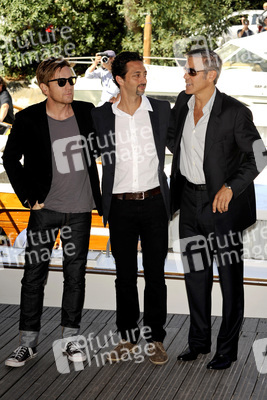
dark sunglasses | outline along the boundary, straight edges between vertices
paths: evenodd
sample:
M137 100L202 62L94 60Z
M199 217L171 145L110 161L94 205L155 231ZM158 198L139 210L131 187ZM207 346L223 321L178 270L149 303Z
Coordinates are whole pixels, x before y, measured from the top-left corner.
M68 80L68 82L72 87L76 82L77 78L75 75L74 77L64 78L60 78L47 81L50 82L57 81L59 87L64 87L66 84Z
M184 67L184 71L189 75L192 76L196 76L198 72L202 72L206 70L195 70L194 68L190 68Z

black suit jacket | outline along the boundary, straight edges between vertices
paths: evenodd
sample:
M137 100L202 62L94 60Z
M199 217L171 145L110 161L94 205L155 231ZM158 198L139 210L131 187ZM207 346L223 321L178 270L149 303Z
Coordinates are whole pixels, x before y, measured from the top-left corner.
M98 141L102 162L103 171L102 184L102 192L103 208L104 224L107 224L110 208L114 181L116 157L115 156L115 116L112 111L112 104L107 102L103 106L92 109L92 114ZM169 189L166 176L164 172L165 150L170 114L170 107L169 103L165 101L161 101L150 98L149 99L154 112L149 112L153 133L156 148L159 161L158 175L160 184L161 191L164 201L168 217L170 216L169 195Z
M253 143L257 140L262 140L253 122L250 110L237 100L222 93L217 90L206 132L203 167L210 203L212 204L214 197L226 181L232 187L233 197L230 203L228 212L222 214L218 212L214 214L216 228L221 232L238 231L245 229L256 221L256 211L255 194L253 181L259 172L256 165L253 149ZM180 208L182 191L185 179L180 172L180 144L185 121L188 111L187 101L191 98L184 92L180 92L172 112L172 116L168 138L168 147L173 153L173 160L171 176L171 214ZM264 152L265 147L262 141L261 145Z
M36 202L43 203L50 189L52 181L52 151L46 109L46 101L28 107L16 114L15 120L4 151L3 158L4 167L15 192L23 205L27 207L27 199L32 207ZM90 103L77 101L73 101L72 106L79 128L81 135L87 140L90 132L92 136L93 127L91 115L91 110L94 106ZM90 157L86 156L88 152L84 152L90 179L93 195L97 210L102 216L102 208L98 174L94 156L94 150L89 146L89 153ZM23 166L20 161L22 156L24 156ZM92 137L90 143L92 145Z

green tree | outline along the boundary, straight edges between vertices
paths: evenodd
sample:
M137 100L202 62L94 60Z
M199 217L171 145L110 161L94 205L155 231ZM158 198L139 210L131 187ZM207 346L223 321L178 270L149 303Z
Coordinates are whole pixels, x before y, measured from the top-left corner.
M125 21L128 29L122 43L123 48L136 51L142 49L143 35L143 27L146 14L150 14L152 18L152 33L151 56L164 57L173 57L173 45L177 39L188 38L197 35L201 35L207 38L213 47L215 47L215 39L223 33L227 29L228 23L226 17L235 10L247 8L253 8L250 2L245 0L238 0L234 1L228 0L221 0L219 4L208 0L196 0L192 1L188 0L162 0L158 2L151 0L124 0L122 6L120 6L120 13L125 17Z
M80 56L93 55L98 51L104 51L107 47L119 51L121 42L125 32L124 18L117 12L117 7L121 0L48 0L44 1L28 0L0 0L2 19L0 23L0 38L2 69L1 73L10 76L26 75L33 76L37 65L41 60L50 56Z
M125 50L137 50L142 53L143 45L143 31L145 16L148 12L152 17L152 34L151 55L158 57L173 57L173 44L177 39L188 38L197 34L207 37L212 45L217 37L227 28L227 17L233 10L262 8L262 2L257 1L253 2L246 0L221 0L219 4L208 0L103 0L48 0L44 1L28 0L0 0L1 17L0 22L0 44L1 54L0 58L1 74L9 76L34 76L37 64L43 59L50 56L80 56L93 55L98 51L102 51L108 48L118 51ZM76 71L80 73L85 71L85 66L76 65Z

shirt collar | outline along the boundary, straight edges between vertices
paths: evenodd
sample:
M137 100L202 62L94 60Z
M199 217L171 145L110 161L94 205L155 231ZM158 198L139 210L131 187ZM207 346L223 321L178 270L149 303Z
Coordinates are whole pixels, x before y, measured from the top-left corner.
M153 110L150 102L148 98L144 95L142 95L141 98L141 103L139 107L136 111L135 113L139 111L140 110L145 111L149 111L153 112ZM119 102L120 104L120 98L117 102L112 104L112 110L115 115L119 115L121 116L127 114L118 108Z
M216 86L215 89L211 97L207 103L203 108L203 114L208 113L206 112L210 113L212 109L216 94ZM195 102L195 95L192 95L189 100L187 104L190 111L192 111L194 110Z

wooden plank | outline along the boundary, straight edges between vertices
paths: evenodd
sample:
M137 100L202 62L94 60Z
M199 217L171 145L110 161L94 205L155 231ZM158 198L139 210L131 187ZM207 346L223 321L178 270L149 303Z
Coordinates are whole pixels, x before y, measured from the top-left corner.
M1 317L6 318L13 318L18 319L19 315L19 309L18 305L8 305L8 307L5 307L1 312Z
M41 373L42 377L46 369L46 364L42 361L42 357L46 354L50 355L52 353L51 350L52 343L51 338L58 337L58 322L54 321L49 321L45 326L48 331L49 331L50 335L44 334L44 330L41 330L39 340L40 346L38 346L38 355L35 359L30 361L20 368L16 368L4 367L0 372L0 378L2 382L0 389L0 395L1 399L5 400L9 400L13 398L21 399L23 394L31 384L33 381L32 375ZM4 359L6 359L16 347L18 343L13 344L12 348L4 352ZM7 376L4 380L2 375ZM18 338L16 338L16 342L18 342ZM45 381L43 379L43 384Z
M222 371L206 370L201 383L199 386L192 399L196 400L200 398L211 399L215 398L219 400L226 400L231 399L235 392L235 389L241 377L244 366L246 363L253 342L255 338L255 333L249 332L241 334L239 341L239 347L238 360L232 364L230 368ZM212 386L210 383L214 376L219 377L216 387L212 384Z
M192 367L192 362L181 362L177 361L177 357L183 350L187 345L188 327L184 324L181 329L177 332L177 336L168 349L169 359L168 363L163 366L161 370L156 369L155 372L162 375L159 379L159 383L156 387L152 387L150 380L151 378L147 381L138 398L146 398L145 395L149 399L172 399L179 390L187 375L190 371ZM151 385L148 391L149 387L146 385Z
M184 314L183 315L179 314L172 314L172 317L166 325L169 328L176 328L180 329L186 322L188 329L189 327L189 316Z
M113 347L109 334L116 330L115 321L116 315L114 311L104 310L84 310L81 329L81 333L87 338L90 333L95 335L92 349L89 349L89 360L82 365L83 369L75 371L72 363L69 364L70 370L68 374L60 374L57 370L52 349L53 342L61 336L60 320L61 316L59 307L44 307L37 358L31 361L21 368L10 368L3 366L0 370L0 394L1 400L56 399L85 400L89 399L114 400L157 400L161 399L202 400L214 399L219 400L225 399L242 400L246 399L261 400L267 398L266 374L261 374L257 370L252 349L252 345L255 339L266 338L266 319L260 319L252 318L244 320L240 337L238 361L232 364L231 368L223 371L206 370L206 364L213 355L215 349L217 332L221 322L221 317L213 317L212 342L212 353L208 355L200 355L197 360L190 362L177 362L177 355L183 350L187 343L189 320L188 315L168 315L166 327L168 333L164 343L169 355L169 362L163 366L156 366L149 362L147 356L140 364L134 360L111 364L102 362L101 356ZM4 362L17 345L18 341L18 324L19 306L0 305L1 336L0 357L0 362ZM142 323L142 313L139 319Z
M266 373L257 371L257 375L257 379L255 381L255 385L253 389L253 392L251 396L251 400L260 400L267 399L267 392L266 377ZM262 333L258 333L256 339L265 339L266 341L266 333L260 332ZM254 367L255 365L255 360L253 355L254 363ZM266 354L264 364L266 363ZM249 376L249 379L251 379L251 376ZM239 398L237 396L237 398L235 400ZM256 373L254 370L255 374L256 374Z
M82 394L83 397L77 397L80 398L96 398L97 392L100 393L101 400L121 399L125 399L129 400L135 398L136 394L141 390L142 384L153 372L156 366L150 363L147 357L145 357L143 362L138 363L141 357L134 359L134 355L132 360L116 363L115 362L116 368L114 368L114 364L110 365L109 364L99 372L93 385L88 386ZM171 334L167 335L167 346L172 341L176 334L177 330L173 330ZM143 346L146 344L143 340L139 343ZM110 374L110 370L112 370L112 375Z
M263 319L262 317L259 321L259 323L257 328L257 332L262 332L267 333L267 319L265 318Z
M12 318L8 318L0 316L0 334L1 338L0 345L0 349L2 346L2 335L12 327L13 330L13 326L18 322L16 320Z
M258 327L259 319L257 318L245 318L243 322L241 330L245 332L256 332Z
M8 308L10 306L7 304L0 304L0 314L4 312L4 310Z
M74 371L72 362L70 365L70 372L65 374L59 374L56 368L54 361L46 372L47 383L48 382L47 388L42 388L41 385L42 377L40 376L39 378L21 400L32 398L31 395L37 396L43 399L58 399L62 394L64 399L77 398L78 394L81 392L85 379L94 377L98 372L100 367L95 364L93 359L93 361L83 363L83 369L80 371ZM81 333L86 334L89 329L101 338L113 327L110 325L103 326L95 323L86 327L86 329ZM80 384L77 386L77 381ZM94 354L91 355L94 357ZM89 374L92 373L92 376Z
M167 333L167 339L171 337L173 332L175 335L169 345L164 342L169 358L169 362L160 367L156 366L152 374L148 378L142 387L141 387L136 399L141 400L141 399L152 400L157 398L172 399L172 391L176 392L177 388L182 382L184 378L183 374L177 374L177 368L179 368L183 365L177 362L177 357L181 352L187 343L187 327L183 326L182 328L168 328ZM191 367L188 364L187 369ZM186 368L186 363L183 364Z
M251 399L259 378L259 373L257 370L254 355L252 349L250 349L249 355L244 366L242 370L242 374L236 386L235 391L232 397L232 400L245 399ZM260 338L257 334L256 339ZM264 337L264 334L261 334L261 337ZM261 400L264 398L262 396Z
M54 320L52 319L59 320L60 320L61 316L61 308L59 307L50 307L44 306L46 307L43 307L42 317L42 321L49 320Z
M176 390L171 392L172 395L170 399L191 399L200 385L206 372L206 365L211 358L215 350L216 341L218 330L221 320L222 319L218 317L213 318L212 335L212 346L211 353L206 355L199 355L197 360L189 362L177 361L178 366L179 367L175 366L174 371L176 370L176 374L180 374L180 368L182 372L182 382L178 377L174 377L175 385ZM218 381L216 378L213 383L216 388ZM187 334L188 336L188 329Z

